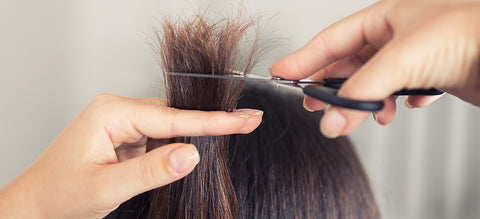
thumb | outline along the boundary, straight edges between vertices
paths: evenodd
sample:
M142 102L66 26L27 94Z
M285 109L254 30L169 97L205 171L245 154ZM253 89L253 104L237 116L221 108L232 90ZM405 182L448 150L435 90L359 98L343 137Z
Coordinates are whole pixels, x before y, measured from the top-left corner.
M408 50L405 45L392 41L386 45L344 83L338 93L339 96L351 99L368 101L379 100L385 100L385 107L380 111L375 114L387 117L391 117L392 121L395 113L395 103L393 99L389 98L394 92L407 86L411 76L411 66L415 65L415 61L411 59L411 55L405 55ZM334 137L347 134L359 126L368 116L369 112L358 111L335 107L331 107L326 112L321 122L320 127L323 133L329 137Z
M191 172L199 161L199 155L196 147L192 144L174 143L157 148L143 155L108 167L104 173L107 179L105 181L106 185L104 190L105 194L101 197L109 197L106 201L112 204L119 204L129 199L138 194L166 185L182 178Z
M419 61L413 58L412 50L407 48L410 46L399 42L392 41L379 51L365 64L344 83L338 93L341 96L353 99L362 100L381 100L386 98L396 91L408 86L411 79L413 70L419 67L417 64ZM419 55L420 57L416 56L417 59L421 59L423 55Z

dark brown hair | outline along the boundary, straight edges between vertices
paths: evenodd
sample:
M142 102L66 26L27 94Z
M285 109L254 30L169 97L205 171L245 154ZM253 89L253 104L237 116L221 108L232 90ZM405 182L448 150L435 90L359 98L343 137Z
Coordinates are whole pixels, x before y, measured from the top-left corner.
M263 123L253 133L245 135L221 136L203 136L174 138L171 142L186 142L195 144L199 150L201 161L192 173L179 181L138 196L123 205L108 217L130 216L156 218L380 218L367 178L348 138L327 139L318 132L318 122L322 114L305 112L301 106L301 96L291 91L263 84L249 84L243 89L243 83L235 80L228 80L173 76L165 74L167 89L167 98L170 106L183 109L212 110L232 111L237 107L264 109ZM249 73L266 46L265 42L255 34L259 32L257 18L239 16L217 20L209 20L205 14L199 14L188 20L173 20L166 17L161 30L156 32L156 50L159 54L163 72L179 72L228 75L235 71ZM251 47L245 48L242 43L245 43ZM248 37L249 30L253 34Z
M156 32L158 52L161 58L163 72L203 73L207 74L228 75L235 71L249 73L255 62L260 48L259 39L255 36L246 57L241 57L240 42L247 40L246 35L257 23L255 19L237 19L209 20L203 13L195 16L190 20L168 20L162 24L162 32ZM154 204L150 210L150 216L164 218L233 218L236 213L236 199L229 173L229 169L227 161L228 144L229 136L204 136L202 137L192 137L178 138L173 141L196 144L202 159L193 172L180 181L159 189L153 193L152 199L155 203L159 200L164 200L162 205ZM169 106L182 109L213 110L231 111L235 108L243 83L235 80L221 80L163 75L167 80L167 98Z

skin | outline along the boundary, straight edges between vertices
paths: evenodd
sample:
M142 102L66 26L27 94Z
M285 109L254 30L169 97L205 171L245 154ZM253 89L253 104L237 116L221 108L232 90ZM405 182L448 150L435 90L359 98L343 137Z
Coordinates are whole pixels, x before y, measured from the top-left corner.
M382 0L336 23L322 31L302 48L276 62L270 69L271 75L288 79L301 79L311 76L311 80L322 80L326 78L349 77L338 92L339 96L361 100L384 100L385 105L384 109L373 114L376 121L381 124L388 124L394 120L396 109L395 97L389 96L395 91L404 88L436 88L447 92L480 107L480 1L416 0ZM324 135L332 138L347 134L357 127L368 117L368 113L330 106L319 125ZM407 108L426 107L440 96L409 96L406 102ZM307 96L304 100L305 109L312 111L324 109L327 104Z
M200 159L195 146L177 143L161 146L162 139L178 136L216 135L251 132L261 123L261 111L245 109L230 113L216 112L188 111L168 108L163 100L149 98L135 99L102 94L93 100L30 167L0 191L0 218L101 218L118 207L121 203L138 194L170 183L183 177L192 171ZM339 91L340 96L362 100L385 100L385 108L373 115L380 124L387 124L393 121L396 109L395 98L389 95L400 88L425 88L436 87L476 105L480 106L480 72L479 68L480 34L480 3L473 1L384 0L340 21L321 32L304 47L280 60L270 68L272 75L288 79L301 79L311 76L315 81L330 77L350 77ZM321 121L321 130L326 136L333 137L349 133L368 117L368 113L330 107ZM409 97L406 104L411 107L424 107L439 97ZM306 97L304 106L311 110L319 110L325 107L325 103ZM146 147L158 147L146 154ZM147 141L147 136L156 140Z
M164 100L152 98L129 98L105 94L96 97L64 130L30 167L6 186L0 190L0 218L102 218L115 209L123 202L138 194L170 183L183 177L192 171L200 159L195 145L178 143L164 145L162 140L177 136L189 136L220 135L251 132L260 124L263 112L257 110L243 109L232 112L211 112L188 110L180 110L167 107ZM145 153L147 147L156 149Z

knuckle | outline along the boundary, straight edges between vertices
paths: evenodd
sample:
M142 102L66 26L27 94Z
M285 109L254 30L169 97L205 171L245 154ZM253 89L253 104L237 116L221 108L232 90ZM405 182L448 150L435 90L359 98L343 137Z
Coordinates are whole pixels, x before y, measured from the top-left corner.
M219 132L220 130L210 128L209 124L217 124L216 121L215 115L218 115L222 117L227 118L227 113L220 112L220 114L215 114L212 112L208 112L208 116L206 120L200 124L200 131L205 135L210 136L217 135L221 134Z
M119 96L107 93L102 93L104 94L100 94L95 97L92 102L98 102L102 103L105 102L109 102L113 100L115 100L119 98Z
M121 98L122 97L111 94L104 93L106 94L101 94L96 96L90 103L89 105L90 107L102 112L104 111L102 110L110 109L113 107L115 107L121 99Z
M326 55L326 59L328 63L331 63L338 59L338 57L332 50L329 46L328 42L327 44L327 38L326 40L325 35L320 34L318 38L318 48L324 48L325 50Z
M180 132L181 130L177 127L177 123L179 119L180 110L175 108L170 107L166 107L164 112L170 117L169 122L166 124L168 127L169 133L165 133L169 136L173 136Z

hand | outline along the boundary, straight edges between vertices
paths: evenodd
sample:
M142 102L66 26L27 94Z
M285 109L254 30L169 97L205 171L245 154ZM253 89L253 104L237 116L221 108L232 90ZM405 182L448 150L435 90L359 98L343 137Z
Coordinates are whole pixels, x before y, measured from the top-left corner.
M429 88L434 87L448 92L478 106L480 101L480 1L452 1L438 0L434 1L402 0L384 0L371 6L334 24L321 32L305 46L294 53L283 58L273 65L270 69L272 75L288 79L299 79L311 76L311 80L323 80L324 78L349 77L337 94L343 97L361 100L384 100L385 108L373 114L379 124L387 124L393 121L396 109L395 98L389 96L395 91L405 88ZM345 135L360 125L367 118L368 113L345 109L331 106L327 111L320 124L322 132L329 137ZM439 96L409 96L406 105L412 108L425 106L436 100ZM326 104L307 96L303 101L307 109L318 110L324 108Z
M153 98L128 98L105 94L96 97L79 115L54 141L38 159L34 164L0 191L0 218L100 218L117 208L121 203L138 194L167 184L179 179L191 172L199 161L199 156L195 146L179 143L166 145L145 153L147 138L163 139L180 136L222 135L236 133L250 133L261 123L261 111L245 109L235 111L230 113L180 110L167 107L165 101Z

